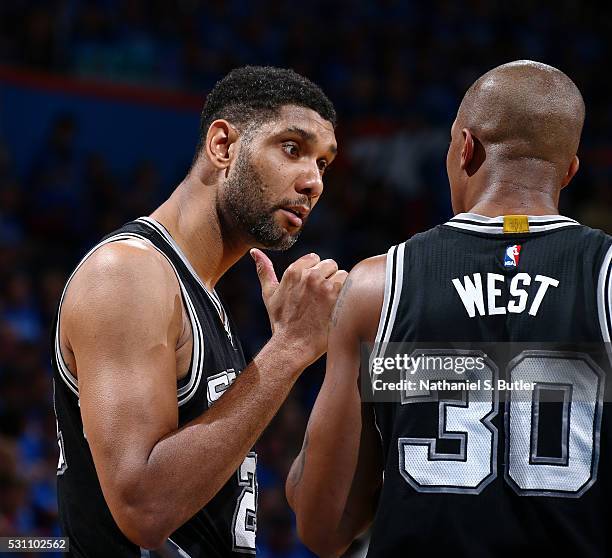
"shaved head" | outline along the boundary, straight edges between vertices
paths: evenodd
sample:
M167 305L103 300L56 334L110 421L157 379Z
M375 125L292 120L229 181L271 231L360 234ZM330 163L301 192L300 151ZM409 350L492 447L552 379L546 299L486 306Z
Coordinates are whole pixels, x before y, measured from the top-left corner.
M499 66L486 73L475 82L466 93L458 111L456 124L459 129L467 128L486 147L492 147L499 156L510 160L524 158L540 159L563 165L570 161L577 151L585 115L584 101L578 88L568 76L556 68L537 62L521 60Z
M579 169L579 160L576 154L585 117L585 108L581 93L571 79L558 69L539 62L520 60L496 67L479 78L465 94L451 129L451 140L447 156L447 169L451 191L451 199L454 213L472 211L493 216L503 214L525 214L542 215L558 213L559 196L562 189L568 185Z

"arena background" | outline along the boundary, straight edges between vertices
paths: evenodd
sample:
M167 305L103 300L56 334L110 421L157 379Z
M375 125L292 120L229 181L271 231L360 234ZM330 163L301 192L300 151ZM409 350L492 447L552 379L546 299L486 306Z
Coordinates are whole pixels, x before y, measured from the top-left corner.
M451 213L444 165L450 126L464 90L484 71L512 59L529 58L552 64L569 73L583 92L587 108L579 174L562 196L562 213L612 234L612 89L608 71L612 65L612 17L595 4L561 0L547 4L527 2L308 1L304 3L238 0L221 2L147 0L49 1L6 0L0 3L0 536L58 534L54 476L57 458L48 345L49 327L65 277L87 248L124 221L149 213L167 196L186 172L196 144L199 112L207 90L230 69L245 64L268 64L291 67L318 82L338 107L339 158L326 177L326 191L299 243L287 253L273 256L279 271L308 250L336 259L346 268L450 217ZM321 382L323 361L306 372L258 444L260 499L258 542L261 557L292 558L311 556L296 540L292 516L284 499L283 485L290 463L299 450L308 414ZM253 355L268 337L268 325L251 259L245 258L217 286L236 319L247 355Z

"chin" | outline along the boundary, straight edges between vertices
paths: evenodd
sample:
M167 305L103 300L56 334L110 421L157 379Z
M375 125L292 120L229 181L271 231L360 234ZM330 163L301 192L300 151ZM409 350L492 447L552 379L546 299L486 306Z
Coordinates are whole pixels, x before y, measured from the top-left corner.
M267 239L263 246L269 250L279 251L283 251L287 250L293 246L297 241L299 236L299 232L296 234L292 234L285 232L281 237L273 240Z
M271 220L265 220L261 221L251 228L249 232L256 246L269 250L282 251L286 250L293 246L297 240L302 230L302 227L297 228L291 227L284 223L280 223L275 219Z

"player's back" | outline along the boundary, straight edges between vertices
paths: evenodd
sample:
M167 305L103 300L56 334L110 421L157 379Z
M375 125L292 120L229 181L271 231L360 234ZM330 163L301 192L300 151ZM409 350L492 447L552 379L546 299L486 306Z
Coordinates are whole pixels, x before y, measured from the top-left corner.
M549 554L560 548L574 556L604 556L610 553L611 540L606 525L606 500L612 493L609 470L612 465L612 416L605 399L606 375L610 368L604 343L610 341L612 322L610 317L612 238L561 216L487 218L465 213L388 251L385 295L373 359L410 356L391 371L371 373L376 417L384 449L385 476L368 556L447 555L480 557ZM400 391L384 391L385 380L401 378Z

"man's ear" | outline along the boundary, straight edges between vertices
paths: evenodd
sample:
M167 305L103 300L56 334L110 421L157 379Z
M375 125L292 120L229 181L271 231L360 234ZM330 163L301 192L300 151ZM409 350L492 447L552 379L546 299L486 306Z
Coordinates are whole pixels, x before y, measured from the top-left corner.
M561 189L567 186L578 171L580 164L579 159L577 155L575 155L572 160L569 167L567 172L561 183Z
M463 147L462 145L460 164L462 170L467 171L468 168L473 159L474 155L474 139L470 130L466 128L462 129L463 143Z
M206 155L214 167L220 170L228 169L235 154L235 144L239 137L238 131L227 121L222 119L218 119L211 123L208 130L204 147Z

